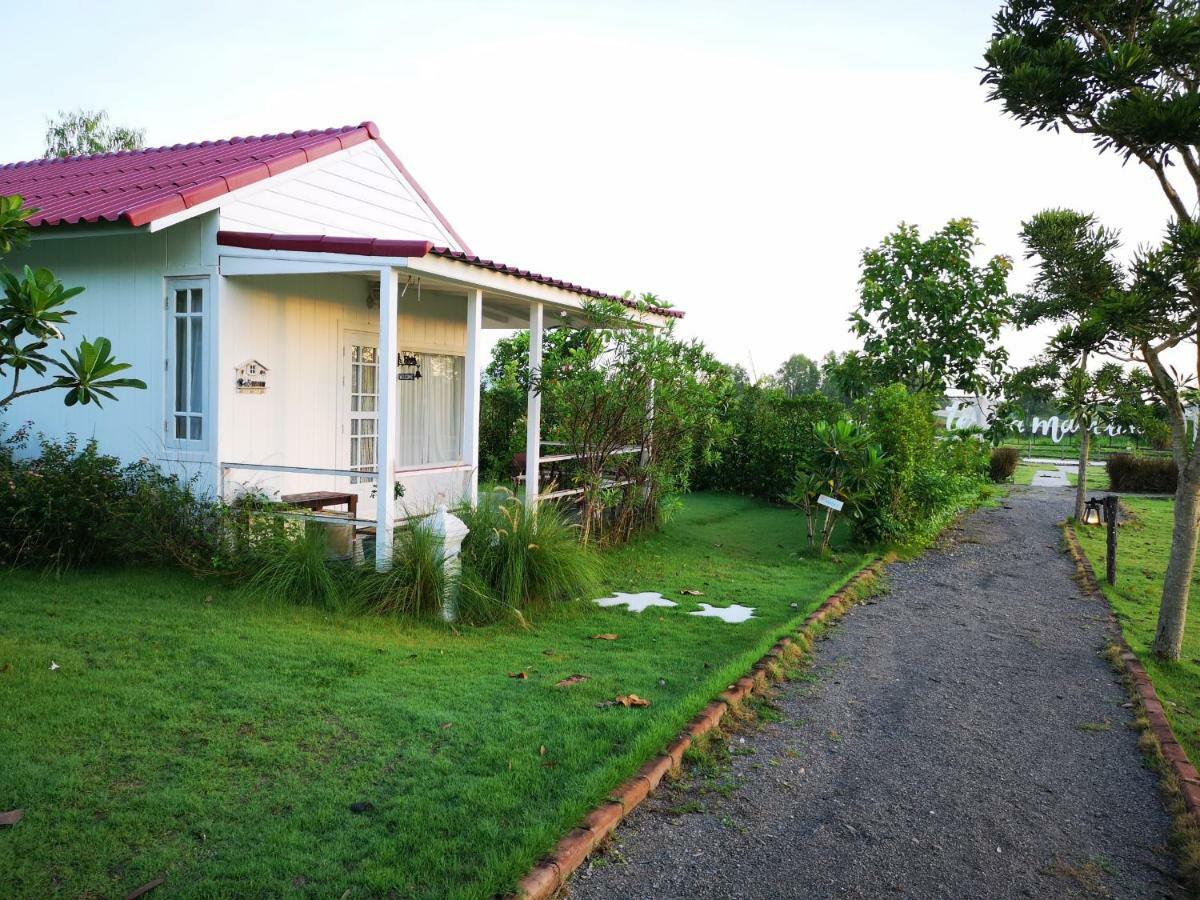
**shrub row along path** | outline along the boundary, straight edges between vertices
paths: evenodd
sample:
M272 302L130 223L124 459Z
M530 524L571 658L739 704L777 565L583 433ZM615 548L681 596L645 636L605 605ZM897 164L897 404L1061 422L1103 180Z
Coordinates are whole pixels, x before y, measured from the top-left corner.
M1158 777L1144 767L1124 690L1100 653L1106 645L1107 610L1079 593L1055 523L1069 510L1071 491L1060 488L1015 488L1002 507L977 511L945 535L938 547L916 560L889 567L890 592L855 609L820 643L812 672L780 687L775 720L732 739L728 768L697 767L672 787L665 786L618 829L608 853L585 864L572 882L572 898L813 897L1185 897L1167 847L1169 819L1158 794Z

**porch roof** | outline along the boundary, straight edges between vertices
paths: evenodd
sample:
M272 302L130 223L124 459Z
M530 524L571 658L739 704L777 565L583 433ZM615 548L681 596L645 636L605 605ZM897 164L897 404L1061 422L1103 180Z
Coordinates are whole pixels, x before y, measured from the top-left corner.
M630 308L666 318L683 318L683 311L664 307L645 307L629 298L588 288L563 280L449 248L436 246L428 241L336 236L276 234L220 230L217 236L219 246L266 251L332 254L359 257L374 257L400 259L419 259L432 256L449 260L541 285L552 287L589 298L613 301Z

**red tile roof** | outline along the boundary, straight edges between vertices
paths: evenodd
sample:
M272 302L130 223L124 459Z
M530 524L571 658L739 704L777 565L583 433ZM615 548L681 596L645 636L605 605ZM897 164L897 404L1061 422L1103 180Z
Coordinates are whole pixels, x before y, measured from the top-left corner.
M430 255L449 259L593 298L614 301L631 308L640 308L640 304L628 298L583 287L572 283L444 247L438 247L429 242L312 235L290 235L229 231L218 231L218 244L223 246L267 250L339 253L362 256L418 258ZM673 308L647 307L648 311L661 316L682 319L685 313Z
M466 245L383 141L374 122L353 126L214 141L62 159L47 159L0 165L0 195L19 195L39 212L28 220L31 226L125 221L135 227L186 209L367 140L375 140L415 188L445 228L462 247Z

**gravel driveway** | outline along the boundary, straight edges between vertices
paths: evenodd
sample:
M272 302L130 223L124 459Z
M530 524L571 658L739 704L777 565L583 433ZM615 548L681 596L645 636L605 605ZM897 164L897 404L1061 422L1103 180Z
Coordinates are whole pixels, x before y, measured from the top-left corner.
M1183 897L1167 847L1168 818L1157 793L1157 777L1143 767L1126 695L1103 658L1107 611L1078 592L1055 523L1069 508L1069 490L1017 487L1001 507L977 511L945 536L941 546L915 561L889 567L890 593L855 609L820 644L812 676L781 686L777 706L780 718L732 740L730 762L713 774L694 770L678 784L664 787L617 830L610 852L587 862L570 884L572 898L980 897Z

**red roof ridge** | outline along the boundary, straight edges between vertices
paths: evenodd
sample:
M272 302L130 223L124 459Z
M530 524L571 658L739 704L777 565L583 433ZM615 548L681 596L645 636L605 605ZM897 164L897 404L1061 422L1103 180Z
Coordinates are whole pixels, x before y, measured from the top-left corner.
M319 135L340 135L363 129L367 132L368 137L378 140L379 132L374 122L366 121L360 124L322 129L300 130L270 134L239 136L194 142L92 154L83 154L65 157L41 158L0 164L0 170L8 170L68 163L75 162L147 155L162 152L211 147L266 140L275 140L290 137L315 137Z

